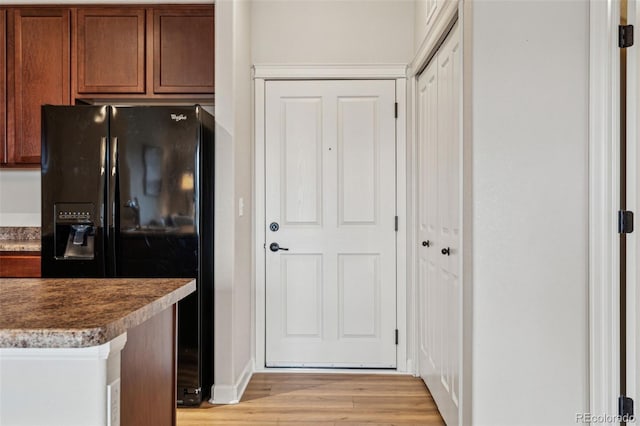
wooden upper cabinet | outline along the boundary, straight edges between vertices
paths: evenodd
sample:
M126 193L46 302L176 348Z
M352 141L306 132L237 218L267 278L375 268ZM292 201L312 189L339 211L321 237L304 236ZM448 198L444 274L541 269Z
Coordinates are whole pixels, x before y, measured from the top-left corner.
M95 8L77 9L77 79L78 93L120 93L145 94L145 9L125 8Z
M59 8L25 8L23 9L10 9L8 13L8 55L7 79L8 85L8 127L7 139L8 163L15 165L39 165L41 146L41 105L46 104L70 104L70 10Z
M154 9L153 54L154 93L214 93L214 5L208 5L201 7L191 6L187 8L174 7Z
M8 161L8 150L6 134L6 108L7 104L6 91L6 10L0 10L0 165L5 165Z

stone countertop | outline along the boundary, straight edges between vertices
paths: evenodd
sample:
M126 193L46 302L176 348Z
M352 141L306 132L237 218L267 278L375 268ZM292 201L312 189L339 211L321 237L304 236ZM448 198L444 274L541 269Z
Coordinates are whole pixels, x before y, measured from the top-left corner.
M196 289L195 279L100 279L84 278L80 279L0 279L0 348L75 348L101 345L143 322L186 297Z
M41 246L40 240L0 240L0 252L27 252L24 254L28 254L28 252L40 252Z

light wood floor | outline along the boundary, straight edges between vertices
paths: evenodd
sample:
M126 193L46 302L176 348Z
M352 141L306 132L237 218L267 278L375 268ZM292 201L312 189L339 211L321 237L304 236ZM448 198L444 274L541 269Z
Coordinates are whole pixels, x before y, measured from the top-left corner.
M199 408L177 409L177 426L224 425L300 425L308 426L351 425L445 425L430 394L421 380L411 376L381 375L305 374L299 373L271 374L254 374L240 403L235 405L213 405L205 403Z

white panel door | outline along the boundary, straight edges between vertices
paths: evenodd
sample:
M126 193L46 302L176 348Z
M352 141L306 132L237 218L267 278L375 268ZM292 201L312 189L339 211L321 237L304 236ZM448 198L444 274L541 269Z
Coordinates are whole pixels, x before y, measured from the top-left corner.
M460 44L456 25L418 80L418 230L419 244L418 269L420 374L427 385L445 421L450 425L458 424L461 322L460 257L460 227L459 182L460 160L459 154L460 136Z
M419 115L418 126L418 149L419 161L417 170L418 176L418 227L420 248L418 252L419 300L419 340L421 377L426 377L437 370L441 362L440 350L443 330L442 317L440 313L441 304L439 286L435 285L441 256L437 248L437 231L439 224L437 204L438 190L438 147L437 143L438 121L437 61L433 60L421 75L418 82L418 109Z
M266 366L392 368L396 366L395 331L396 327L395 136L395 81L267 81L266 86L265 125L266 275ZM282 250L271 251L272 243L277 243Z

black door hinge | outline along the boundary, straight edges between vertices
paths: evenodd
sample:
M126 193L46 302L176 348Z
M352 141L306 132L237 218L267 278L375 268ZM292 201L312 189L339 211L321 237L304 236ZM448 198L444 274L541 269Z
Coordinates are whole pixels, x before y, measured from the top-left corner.
M633 232L634 228L634 216L632 211L620 210L618 213L618 233L623 234L628 234Z
M633 405L634 405L633 399L625 396L619 396L618 403L619 412L619 416L624 417L630 417L634 416L634 409Z
M396 101L395 106L395 118L398 118L398 104Z
M634 42L634 30L633 25L619 25L619 48L625 48L633 46Z
M395 216L394 228L396 232L398 231L399 227L399 220L398 216Z
M399 334L398 329L395 329L395 344L398 345L399 339Z

